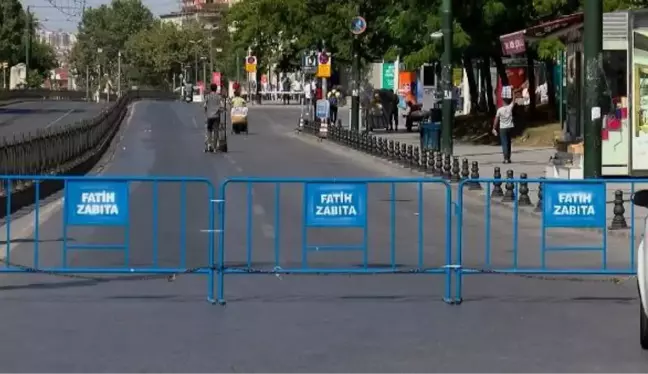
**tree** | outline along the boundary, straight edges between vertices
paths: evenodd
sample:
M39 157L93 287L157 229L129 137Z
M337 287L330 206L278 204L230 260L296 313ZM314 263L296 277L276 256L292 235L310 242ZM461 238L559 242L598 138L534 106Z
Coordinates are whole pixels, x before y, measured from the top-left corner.
M118 53L123 50L130 37L152 27L154 18L150 10L142 4L141 0L114 0L108 5L102 5L97 8L91 8L86 10L80 23L77 41L71 53L71 64L83 77L87 67L90 74L96 81L98 72L97 65L102 65L102 72L116 78ZM129 61L123 61L124 65L128 65Z

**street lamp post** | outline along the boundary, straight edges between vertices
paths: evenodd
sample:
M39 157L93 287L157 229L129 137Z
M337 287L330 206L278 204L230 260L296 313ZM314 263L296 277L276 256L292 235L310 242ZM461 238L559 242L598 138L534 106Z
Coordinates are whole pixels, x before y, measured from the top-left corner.
M202 42L202 38L198 40L189 40L190 44L194 45L194 66L195 70L194 71L194 78L195 82L194 82L196 85L199 78L198 67L198 44Z
M118 76L117 87L118 97L121 97L121 59L122 55L120 50L118 53Z
M441 139L441 152L449 155L453 155L453 125L454 119L453 96L452 73L452 57L453 35L453 25L452 0L443 0L441 12L442 16L442 24L443 42L444 50L442 58L442 83L443 95L442 116Z

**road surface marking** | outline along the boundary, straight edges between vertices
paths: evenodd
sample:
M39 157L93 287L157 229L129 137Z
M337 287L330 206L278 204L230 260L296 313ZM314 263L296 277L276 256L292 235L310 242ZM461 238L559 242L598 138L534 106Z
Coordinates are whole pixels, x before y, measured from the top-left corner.
M195 117L192 117L192 121L195 128L198 128L198 125L196 120Z
M71 109L64 114L48 124L47 124L45 128L48 128L59 122L63 119L71 114L75 109Z
M236 166L236 168L237 172L242 173L243 171L243 170L240 166Z

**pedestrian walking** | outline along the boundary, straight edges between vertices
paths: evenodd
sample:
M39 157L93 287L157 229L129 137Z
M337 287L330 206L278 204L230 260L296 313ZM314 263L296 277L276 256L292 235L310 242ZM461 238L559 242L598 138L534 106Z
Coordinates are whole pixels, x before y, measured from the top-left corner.
M499 135L501 144L504 161L505 164L511 164L511 147L512 133L514 126L513 110L515 105L515 102L512 97L509 87L506 93L503 88L502 94L504 105L497 110L493 123L493 129L492 131L495 136Z

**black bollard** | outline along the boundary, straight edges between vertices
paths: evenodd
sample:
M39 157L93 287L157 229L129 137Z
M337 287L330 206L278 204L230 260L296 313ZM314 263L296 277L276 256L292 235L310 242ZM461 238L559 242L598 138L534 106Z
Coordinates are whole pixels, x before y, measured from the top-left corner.
M447 154L444 154L443 159L443 178L447 179L451 179L452 173L451 156Z
M521 173L520 175L520 179L525 180L520 182L519 187L519 192L518 205L521 206L531 206L533 205L530 198L529 193L529 189L528 182L526 182L527 177L527 173Z
M401 146L399 141L395 141L394 148L394 162L397 163L401 161Z
M461 180L460 171L461 171L459 158L455 155L452 159L452 164L450 180L452 182L458 182Z
M466 180L468 179L470 174L469 167L469 162L467 158L463 158L461 161L461 167L460 176L461 180Z
M384 139L381 137L379 137L378 140L378 146L377 155L382 158L386 157L385 156L386 151L386 147L384 143Z
M435 167L433 173L433 175L438 177L442 177L444 173L443 162L443 155L441 152L437 151L435 153Z
M431 175L429 174L434 175L435 171L435 157L436 153L428 149L427 154L427 163L426 174Z
M420 150L418 146L414 146L413 149L413 158L411 167L416 170L420 170Z
M628 229L628 225L624 216L625 212L623 197L623 191L617 189L614 194L614 205L613 212L614 216L612 220L611 224L609 228L611 230L615 230Z
M413 147L412 145L408 145L407 148L407 156L405 162L405 167L410 168L412 168L414 164L414 156Z
M429 151L422 148L421 153L420 167L419 169L420 171L427 174L428 172L428 163Z
M389 140L387 144L387 158L389 161L393 161L394 159L395 152L394 149L394 142L393 140Z
M536 212L542 212L543 210L543 187L544 183L540 183L539 182L537 195L538 199L536 206L534 210ZM539 178L542 179L546 179L543 177Z
M372 141L372 154L378 156L380 153L380 146L378 140L380 139L375 136L373 136L371 137Z
M407 162L407 145L404 143L402 143L401 146L401 159L399 160L401 165L405 166Z
M469 183L469 190L482 190L481 184L477 181L480 177L479 172L479 166L477 161L473 161L471 165L471 167L470 172L471 170L470 177L471 181Z
M493 190L491 194L491 198L499 197L503 197L504 193L502 189L501 172L500 168L495 166L494 170L493 179L494 179L493 186Z
M511 202L515 201L515 192L514 190L515 186L513 182L511 181L514 177L514 173L513 170L508 169L506 173L506 177L507 181L505 184L505 190L504 195L502 199L502 202Z

